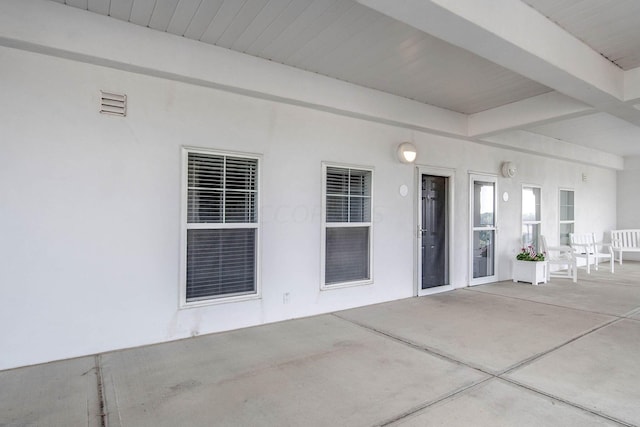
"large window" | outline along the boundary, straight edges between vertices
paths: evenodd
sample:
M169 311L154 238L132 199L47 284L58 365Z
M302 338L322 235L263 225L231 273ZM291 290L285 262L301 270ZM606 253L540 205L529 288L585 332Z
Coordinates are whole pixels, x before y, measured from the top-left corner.
M368 169L359 169L344 167L324 165L324 191L323 210L324 228L323 232L324 264L322 288L340 285L362 284L371 282L372 191L372 171Z
M524 186L522 192L522 243L523 247L533 246L537 250L540 248L539 243L539 237L541 233L541 189L537 187Z
M220 154L206 151L185 149L186 194L184 210L186 221L184 232L185 247L183 254L183 304L202 303L229 297L244 297L257 294L258 288L257 272L258 244L258 158Z
M560 236L559 240L561 245L570 245L570 239L569 235L574 232L575 221L574 210L574 190L561 190L559 192L559 204L560 220L559 224Z

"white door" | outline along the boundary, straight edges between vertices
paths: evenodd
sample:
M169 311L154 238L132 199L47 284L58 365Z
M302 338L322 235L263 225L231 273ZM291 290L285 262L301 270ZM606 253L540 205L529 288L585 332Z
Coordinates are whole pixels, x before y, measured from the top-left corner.
M497 281L496 261L497 205L497 177L493 175L470 174L470 222L471 226L470 241L470 285L477 285Z

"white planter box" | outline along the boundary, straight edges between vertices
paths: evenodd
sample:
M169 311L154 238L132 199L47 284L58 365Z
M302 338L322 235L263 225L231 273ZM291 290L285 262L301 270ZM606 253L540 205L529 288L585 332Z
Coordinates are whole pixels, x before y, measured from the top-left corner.
M513 282L527 282L537 286L540 283L547 283L547 267L548 269L547 261L526 261L514 260L513 263L513 275L512 273Z

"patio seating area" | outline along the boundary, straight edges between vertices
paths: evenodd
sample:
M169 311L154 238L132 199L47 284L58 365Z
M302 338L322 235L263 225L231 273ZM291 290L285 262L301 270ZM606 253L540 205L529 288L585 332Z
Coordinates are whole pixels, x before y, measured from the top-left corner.
M508 426L541 426L640 425L640 262L624 262L613 276L607 269L578 273L578 283L554 278L542 287L508 281L279 323L0 372L0 425L77 426L199 426L314 425L351 426L387 425Z

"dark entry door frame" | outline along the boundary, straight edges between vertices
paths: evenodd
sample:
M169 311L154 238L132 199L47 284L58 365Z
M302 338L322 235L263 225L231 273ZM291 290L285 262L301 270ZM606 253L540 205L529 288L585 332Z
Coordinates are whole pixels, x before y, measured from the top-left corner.
M415 194L416 206L416 227L415 232L416 240L415 263L415 295L420 296L433 294L454 289L453 281L454 263L453 251L455 243L454 236L454 231L455 227L454 220L454 205L455 195L454 191L455 175L455 170L446 168L426 166L416 166L416 190ZM446 284L430 287L423 289L423 276L429 277L429 272L424 269L429 267L424 265L425 258L423 256L423 239L428 232L428 227L425 228L423 222L426 212L423 212L424 203L423 202L423 176L440 177L444 178L445 183L446 205L446 220L444 241L445 240L443 257L446 261L446 270L444 274Z

